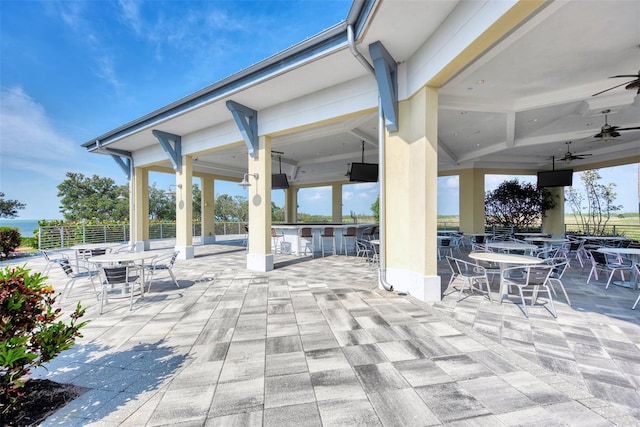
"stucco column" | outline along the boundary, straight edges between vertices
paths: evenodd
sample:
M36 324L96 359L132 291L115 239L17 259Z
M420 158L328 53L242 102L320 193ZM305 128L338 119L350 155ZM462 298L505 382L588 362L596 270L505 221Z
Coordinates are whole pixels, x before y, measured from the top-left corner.
M271 138L267 136L260 136L257 157L248 157L248 174L257 174L257 179L252 176L247 177L251 185L248 189L248 197L249 231L248 238L249 250L247 256L247 269L264 272L273 270L273 255L271 251L271 178L272 171L271 162Z
M484 233L485 217L484 199L485 193L484 171L476 169L466 169L459 172L459 208L460 230L465 233Z
M191 156L182 156L182 166L181 171L176 174L176 250L180 252L179 259L192 259L194 256L192 229L193 222L192 211L192 167L193 161Z
M134 168L130 185L130 226L131 242L135 244L135 248L136 252L140 252L149 249L149 213L148 170L144 168Z
M289 223L293 223L297 222L297 200L298 188L294 186L290 186L289 188L285 190L285 222Z
M437 111L437 90L424 87L408 100L399 103L399 131L386 134L385 149L385 188L380 190L385 192L386 280L398 291L407 292L419 299L426 301L436 301L441 299L441 282L437 272Z
M215 232L214 205L215 184L213 176L203 175L201 178L201 221L202 243L205 244L210 244L215 243L216 239Z
M564 208L564 204L565 200L564 195L564 187L550 187L546 189L549 190L554 197L556 204L554 208L546 212L546 216L542 220L542 232L550 234L554 237L565 237Z
M332 184L331 189L332 187L332 222L337 223L342 223L342 184Z

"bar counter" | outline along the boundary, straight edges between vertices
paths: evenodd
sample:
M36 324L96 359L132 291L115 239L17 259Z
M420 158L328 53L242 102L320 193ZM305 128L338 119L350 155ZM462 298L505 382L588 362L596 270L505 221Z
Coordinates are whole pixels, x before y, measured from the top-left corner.
M336 250L336 254L344 253L342 246L342 236L346 231L348 227L356 227L356 233L358 239L362 237L362 233L365 229L378 225L373 223L331 223L311 222L309 223L276 223L272 224L272 228L279 232L276 234L283 234L283 238L278 240L279 249L283 252L290 252L298 255L302 255L304 246L300 245L299 237L301 228L311 228L313 236L313 252L316 253L321 251L320 240L323 229L331 226L334 230ZM325 244L325 248L330 247L327 238ZM350 247L349 251L355 250Z

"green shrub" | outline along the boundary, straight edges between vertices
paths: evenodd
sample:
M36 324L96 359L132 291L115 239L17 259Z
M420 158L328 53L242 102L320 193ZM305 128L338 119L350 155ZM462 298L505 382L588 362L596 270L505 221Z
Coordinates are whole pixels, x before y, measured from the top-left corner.
M20 246L20 239L21 237L18 229L9 227L0 227L0 258L6 257L17 248Z
M24 267L6 267L0 271L0 407L8 410L12 402L19 396L26 376L32 369L48 362L61 352L71 347L77 337L81 337L79 329L87 323L78 321L84 314L85 310L78 304L70 317L69 325L57 320L62 314L60 308L53 308L56 298L52 287L44 283L46 278L39 273L32 274Z
M38 249L38 242L37 238L33 237L21 237L21 241L20 246L23 247L29 247L34 249Z

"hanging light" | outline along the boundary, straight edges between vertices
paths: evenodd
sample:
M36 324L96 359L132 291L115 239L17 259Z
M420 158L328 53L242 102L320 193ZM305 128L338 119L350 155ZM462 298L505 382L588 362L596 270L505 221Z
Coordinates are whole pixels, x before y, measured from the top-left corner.
M242 187L246 189L247 187L251 186L251 184L248 180L248 176L252 176L253 177L257 180L259 176L258 173L248 174L250 173L244 173L244 175L242 181L238 184Z
M179 184L175 185L169 185L169 187L167 191L164 193L168 196L174 196L176 195L176 191L172 191L171 188L171 187L180 188L180 189L182 188L182 184Z

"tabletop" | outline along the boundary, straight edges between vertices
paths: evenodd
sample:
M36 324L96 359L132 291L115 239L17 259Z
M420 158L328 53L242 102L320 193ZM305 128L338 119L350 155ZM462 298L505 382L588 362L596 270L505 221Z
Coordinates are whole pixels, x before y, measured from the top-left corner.
M600 248L599 247L598 252L608 253L621 254L633 255L638 256L640 257L640 248L634 248L612 247L603 247L605 248Z
M129 252L119 253L114 253L102 255L95 256L88 259L89 262L97 263L98 264L102 263L123 262L136 261L148 259L158 256L158 254L153 252L143 251L145 252L127 253Z
M516 242L490 242L485 244L486 246L492 248L508 250L534 250L538 248L535 245Z
M497 262L503 264L521 264L526 265L535 264L539 264L544 261L540 258L534 257L526 255L512 254L501 253L493 252L472 252L469 254L469 258L484 261Z
M568 242L569 240L570 239L563 238L543 237L528 237L523 240L527 241L531 241L542 242L553 243Z

